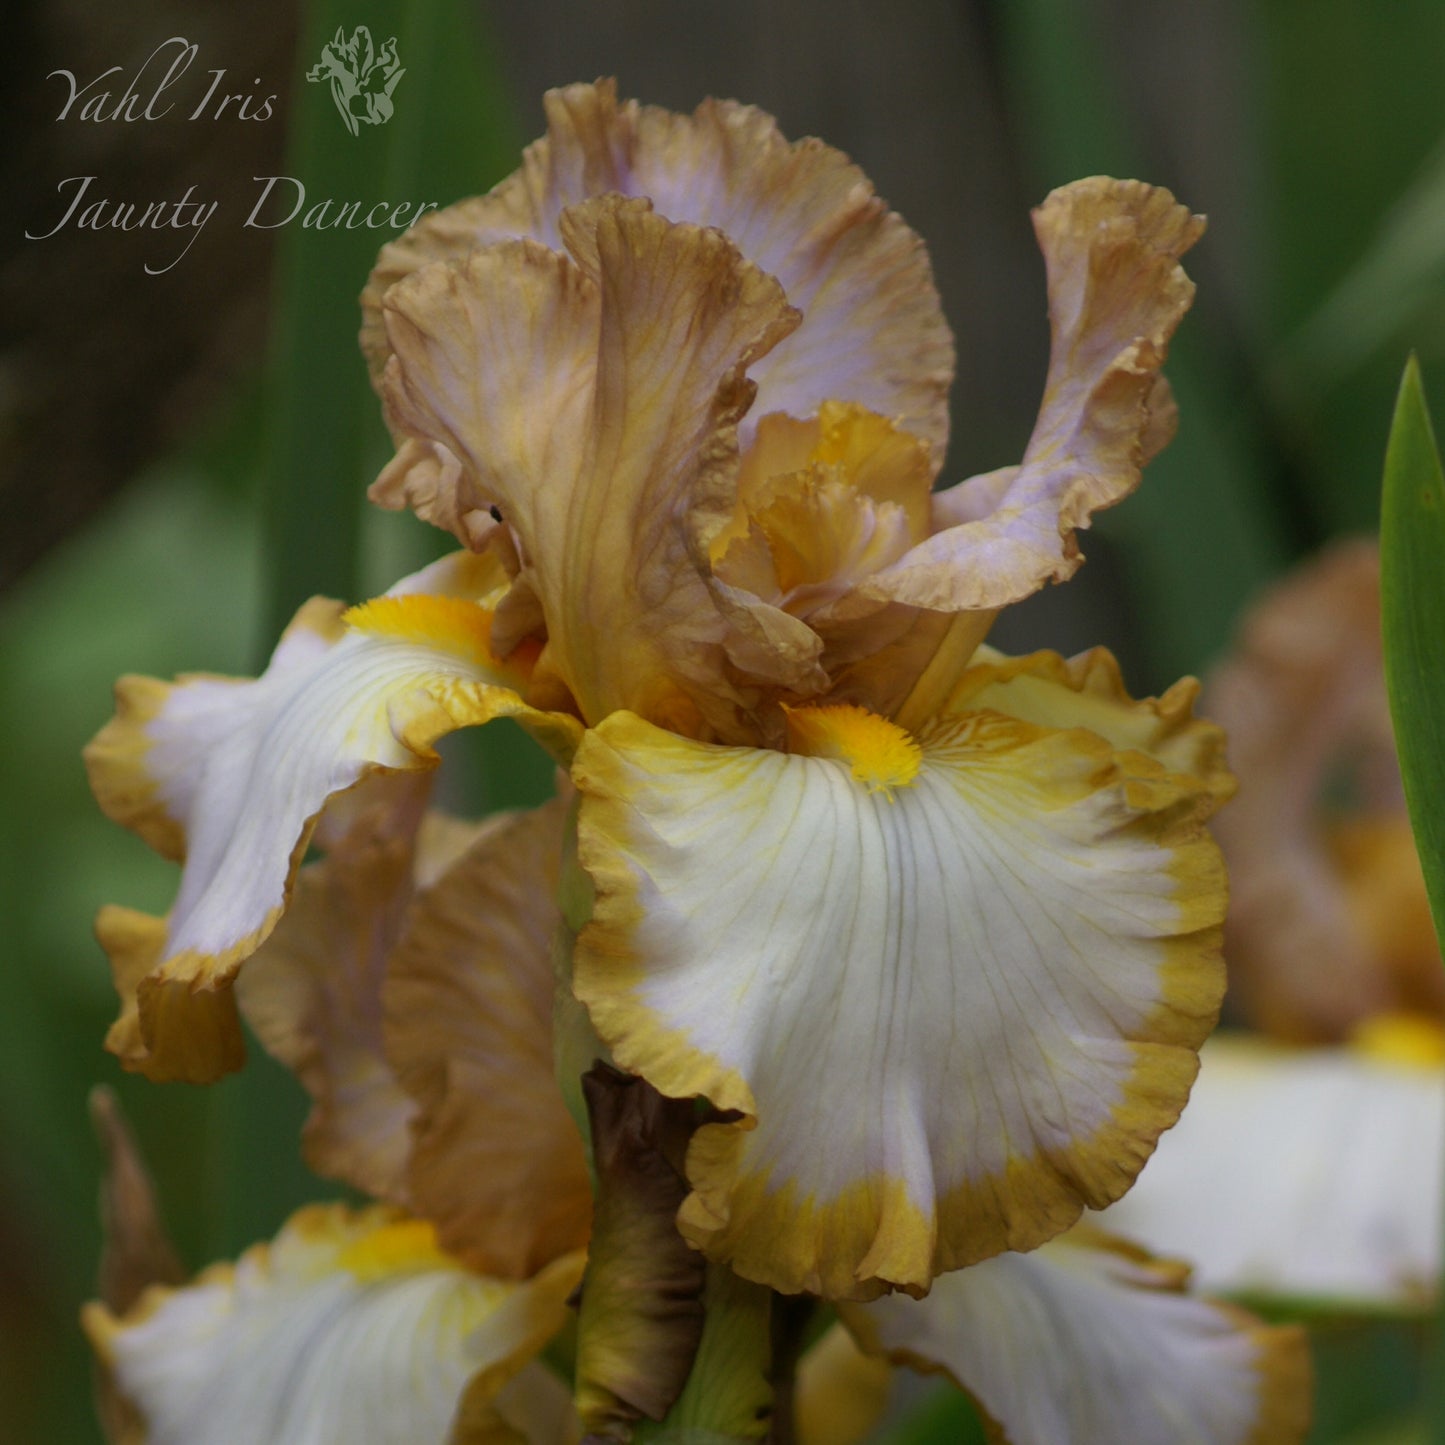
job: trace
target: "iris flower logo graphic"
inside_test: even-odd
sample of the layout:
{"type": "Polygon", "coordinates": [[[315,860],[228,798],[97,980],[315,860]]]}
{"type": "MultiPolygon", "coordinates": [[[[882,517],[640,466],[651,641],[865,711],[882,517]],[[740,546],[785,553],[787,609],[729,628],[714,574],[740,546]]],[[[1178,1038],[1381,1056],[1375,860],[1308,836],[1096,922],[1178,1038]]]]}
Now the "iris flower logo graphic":
{"type": "Polygon", "coordinates": [[[367,27],[359,25],[348,42],[341,27],[323,49],[321,59],[307,74],[307,81],[330,80],[332,98],[351,135],[359,134],[359,124],[380,125],[389,120],[393,113],[392,91],[405,72],[398,58],[396,37],[391,37],[377,50],[367,27]]]}

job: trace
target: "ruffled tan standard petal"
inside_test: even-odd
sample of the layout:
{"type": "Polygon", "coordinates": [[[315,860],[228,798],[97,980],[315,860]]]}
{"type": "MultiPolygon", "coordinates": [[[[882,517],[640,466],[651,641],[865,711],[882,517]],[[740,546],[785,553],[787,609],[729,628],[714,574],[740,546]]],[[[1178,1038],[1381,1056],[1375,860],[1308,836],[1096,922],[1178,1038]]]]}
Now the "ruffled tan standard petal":
{"type": "Polygon", "coordinates": [[[1360,1020],[1383,1009],[1420,1008],[1445,1017],[1445,978],[1403,800],[1385,691],[1379,619],[1379,557],[1372,538],[1336,544],[1268,591],[1247,614],[1235,646],[1208,681],[1206,708],[1229,732],[1231,757],[1242,783],[1239,801],[1221,820],[1219,836],[1235,880],[1226,937],[1233,999],[1255,1024],[1282,1038],[1338,1042],[1360,1020]]]}
{"type": "Polygon", "coordinates": [[[926,1371],[944,1371],[975,1398],[990,1419],[992,1438],[1007,1445],[1183,1445],[1297,1445],[1309,1425],[1311,1374],[1306,1338],[1300,1328],[1270,1328],[1242,1311],[1187,1294],[1188,1269],[1092,1231],[1078,1230],[1029,1254],[1008,1254],[940,1278],[924,1301],[896,1295],[869,1305],[842,1307],[847,1322],[869,1349],[926,1371]]]}
{"type": "Polygon", "coordinates": [[[1138,485],[1142,463],[1166,441],[1175,408],[1160,374],[1172,335],[1195,292],[1177,260],[1199,237],[1204,225],[1165,190],[1138,182],[1092,178],[1053,191],[1033,216],[1048,270],[1052,343],[1049,370],[1041,410],[1021,466],[960,483],[934,499],[940,530],[867,586],[874,596],[944,611],[997,608],[1031,594],[1046,582],[1070,577],[1082,560],[1074,533],[1098,510],[1120,501],[1138,485]]]}
{"type": "MultiPolygon", "coordinates": [[[[700,575],[706,535],[730,516],[736,426],[754,395],[744,371],[797,324],[777,284],[744,261],[722,234],[665,221],[641,202],[612,198],[569,209],[562,221],[566,257],[523,240],[416,273],[387,293],[385,312],[395,354],[387,366],[383,395],[395,431],[442,444],[461,461],[458,516],[496,506],[516,539],[524,572],[547,620],[547,664],[566,682],[589,722],[623,707],[690,732],[699,726],[699,710],[722,691],[722,622],[700,575]]],[[[394,464],[373,494],[405,501],[407,478],[394,464]]]]}
{"type": "Polygon", "coordinates": [[[118,715],[86,749],[92,785],[105,811],[184,864],[179,892],[160,939],[135,915],[109,910],[97,921],[126,1003],[119,1049],[126,1063],[155,1077],[204,1081],[240,1064],[241,1045],[228,985],[239,967],[267,937],[285,910],[295,872],[327,800],[382,772],[425,772],[439,761],[432,743],[455,728],[516,716],[565,758],[581,731],[575,717],[532,709],[522,698],[535,654],[499,659],[489,649],[490,610],[479,598],[494,597],[506,580],[491,559],[464,555],[436,564],[378,600],[343,615],[339,604],[307,604],[265,674],[256,680],[190,676],[171,685],[145,680],[120,684],[118,715]],[[138,960],[149,954],[153,962],[138,976],[138,960]]]}
{"type": "Polygon", "coordinates": [[[1056,680],[1051,690],[1048,725],[1002,713],[1009,686],[993,677],[986,707],[967,695],[912,734],[857,707],[799,708],[788,717],[792,754],[691,743],[619,714],[587,734],[573,769],[580,795],[579,857],[598,888],[595,911],[576,948],[575,988],[617,1061],[677,1098],[700,1094],[742,1118],[698,1130],[686,1166],[694,1190],[678,1219],[689,1239],[751,1280],[836,1298],[871,1298],[891,1285],[922,1294],[938,1274],[1008,1249],[1029,1249],[1071,1224],[1085,1204],[1120,1196],[1182,1106],[1222,995],[1223,871],[1202,822],[1216,803],[1213,775],[1172,770],[1132,743],[1157,727],[1174,737],[1158,749],[1185,764],[1209,756],[1182,715],[1169,724],[1154,707],[1106,701],[1087,685],[1089,666],[1056,680]],[[1095,716],[1129,737],[1123,746],[1088,728],[1095,716]]]}
{"type": "Polygon", "coordinates": [[[396,946],[412,895],[418,817],[426,793],[417,789],[410,817],[395,818],[396,827],[354,827],[325,859],[300,870],[287,914],[237,978],[236,995],[244,1016],[263,1046],[296,1074],[314,1102],[302,1136],[303,1157],[316,1174],[341,1180],[374,1197],[404,1202],[414,1100],[401,1088],[383,1049],[382,990],[390,952],[396,946]]]}
{"type": "Polygon", "coordinates": [[[409,507],[471,546],[487,536],[494,504],[530,550],[537,541],[530,513],[543,503],[529,492],[547,486],[552,505],[574,490],[591,431],[601,305],[600,292],[567,257],[530,242],[517,241],[467,254],[454,264],[425,269],[389,295],[386,324],[394,351],[381,388],[389,420],[401,437],[398,452],[371,488],[371,499],[391,508],[409,507]]]}
{"type": "Polygon", "coordinates": [[[123,1317],[92,1303],[82,1315],[86,1333],[118,1386],[146,1423],[145,1445],[313,1445],[320,1440],[362,1445],[445,1440],[464,1392],[473,1403],[500,1394],[566,1321],[568,1296],[581,1276],[582,1257],[569,1255],[526,1283],[503,1283],[470,1273],[437,1249],[429,1225],[381,1208],[350,1212],[339,1206],[314,1206],[293,1216],[272,1244],[253,1247],[234,1265],[216,1265],[179,1289],[152,1289],[123,1317]]]}
{"type": "Polygon", "coordinates": [[[1151,1247],[1192,1260],[1204,1288],[1253,1297],[1308,1300],[1327,1308],[1415,1311],[1428,1307],[1438,1288],[1442,1262],[1439,1224],[1445,1196],[1445,1038],[1437,1028],[1435,1062],[1423,1064],[1341,1048],[1289,1049],[1227,1037],[1215,1038],[1203,1051],[1201,1073],[1179,1126],[1166,1137],[1133,1190],[1104,1216],[1105,1224],[1151,1247]]]}
{"type": "Polygon", "coordinates": [[[557,251],[565,208],[604,193],[650,198],[660,216],[719,229],[753,263],[780,281],[791,303],[805,313],[802,327],[750,369],[759,389],[758,415],[775,410],[808,418],[829,398],[860,403],[930,443],[937,468],[947,439],[947,391],[953,370],[953,350],[922,241],[875,194],[867,178],[838,151],[813,138],[789,144],[766,113],[733,102],[706,100],[690,117],[617,99],[614,81],[550,91],[544,99],[549,133],[526,151],[523,167],[489,194],[429,215],[383,249],[362,297],[362,348],[377,380],[391,351],[380,311],[389,288],[420,267],[439,260],[456,260],[510,237],[527,237],[557,251]]]}
{"type": "Polygon", "coordinates": [[[557,799],[533,811],[492,819],[469,849],[417,898],[390,963],[384,992],[386,1054],[415,1107],[408,1178],[410,1205],[435,1223],[444,1248],[500,1279],[520,1278],[587,1241],[592,1196],[582,1142],[556,1083],[552,1045],[553,976],[550,949],[559,921],[556,897],[567,799],[557,799]]]}

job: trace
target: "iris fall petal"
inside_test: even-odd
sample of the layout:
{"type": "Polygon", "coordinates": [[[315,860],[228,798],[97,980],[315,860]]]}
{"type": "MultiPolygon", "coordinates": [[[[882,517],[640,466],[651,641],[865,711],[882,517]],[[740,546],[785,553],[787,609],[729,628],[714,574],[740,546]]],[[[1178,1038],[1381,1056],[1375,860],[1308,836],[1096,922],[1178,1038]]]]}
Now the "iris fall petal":
{"type": "Polygon", "coordinates": [[[1006,1445],[1093,1445],[1104,1440],[1149,1445],[1290,1445],[1303,1439],[1308,1424],[1310,1367],[1302,1330],[1266,1327],[1242,1312],[1184,1293],[1189,1271],[1091,1231],[1079,1231],[1028,1254],[1008,1254],[941,1278],[925,1301],[896,1296],[868,1305],[845,1307],[846,1318],[860,1339],[873,1350],[926,1370],[943,1370],[976,1398],[1006,1445]]]}
{"type": "Polygon", "coordinates": [[[235,1265],[215,1266],[181,1289],[154,1288],[119,1319],[97,1304],[86,1307],[86,1330],[120,1391],[145,1420],[147,1445],[314,1445],[318,1442],[387,1445],[396,1440],[444,1440],[463,1395],[497,1394],[565,1322],[567,1297],[581,1276],[581,1256],[563,1258],[526,1284],[505,1284],[472,1274],[436,1249],[430,1227],[381,1208],[352,1214],[340,1207],[311,1207],[294,1216],[273,1243],[249,1250],[235,1265]]]}
{"type": "MultiPolygon", "coordinates": [[[[703,1095],[741,1120],[701,1128],[687,1158],[693,1192],[679,1218],[689,1238],[751,1279],[837,1298],[870,1298],[892,1285],[923,1293],[935,1276],[1007,1249],[1029,1249],[1067,1227],[1085,1205],[1118,1198],[1182,1106],[1223,991],[1218,948],[1223,873],[1202,821],[1215,802],[1208,782],[1077,727],[1065,731],[963,704],[909,735],[862,710],[817,710],[789,725],[812,756],[695,744],[619,714],[588,734],[576,758],[580,859],[598,887],[596,910],[576,949],[576,989],[617,1060],[672,1096],[703,1095]]],[[[1093,699],[1061,686],[1055,707],[1073,699],[1087,721],[1093,699]]]]}
{"type": "Polygon", "coordinates": [[[415,789],[409,816],[397,818],[395,828],[352,827],[325,858],[300,870],[288,911],[237,979],[236,993],[243,1014],[264,1047],[297,1075],[314,1102],[302,1136],[304,1158],[316,1174],[343,1180],[372,1197],[405,1202],[405,1167],[411,1148],[409,1125],[415,1106],[384,1055],[382,989],[390,953],[397,943],[413,893],[418,817],[426,792],[415,789]]]}
{"type": "Polygon", "coordinates": [[[1440,1142],[1445,1136],[1445,1068],[1376,1057],[1346,1048],[1295,1050],[1221,1037],[1207,1045],[1189,1107],[1129,1195],[1107,1213],[1106,1223],[1153,1248],[1181,1253],[1196,1264],[1202,1286],[1212,1290],[1378,1309],[1415,1309],[1427,1304],[1437,1287],[1441,1265],[1439,1221],[1445,1202],[1445,1165],[1440,1142]]]}
{"type": "Polygon", "coordinates": [[[340,604],[309,603],[283,639],[266,673],[254,680],[190,676],[170,686],[147,679],[121,681],[118,714],[86,750],[92,785],[105,810],[184,865],[178,895],[160,941],[138,937],[133,915],[102,915],[102,940],[122,934],[125,962],[111,948],[113,963],[135,994],[135,1028],[121,1057],[155,1077],[209,1078],[241,1061],[233,1006],[216,998],[279,921],[310,835],[326,802],[380,771],[423,771],[437,765],[433,742],[452,730],[506,715],[519,717],[564,754],[581,730],[573,717],[530,709],[518,691],[528,682],[527,659],[499,660],[488,649],[490,612],[478,598],[494,596],[505,580],[491,559],[461,554],[399,584],[389,595],[343,616],[340,604]],[[184,1036],[191,1022],[222,1039],[223,1047],[206,1049],[184,1036]],[[154,950],[146,975],[135,979],[135,959],[154,950]]]}
{"type": "Polygon", "coordinates": [[[558,799],[530,812],[489,820],[472,846],[418,896],[408,917],[406,931],[391,957],[384,991],[386,1055],[415,1106],[407,1179],[409,1204],[435,1222],[442,1245],[474,1266],[499,1278],[524,1278],[557,1256],[586,1244],[591,1213],[591,1191],[582,1142],[557,1086],[552,1051],[554,981],[550,949],[559,922],[556,895],[566,801],[558,799]]]}

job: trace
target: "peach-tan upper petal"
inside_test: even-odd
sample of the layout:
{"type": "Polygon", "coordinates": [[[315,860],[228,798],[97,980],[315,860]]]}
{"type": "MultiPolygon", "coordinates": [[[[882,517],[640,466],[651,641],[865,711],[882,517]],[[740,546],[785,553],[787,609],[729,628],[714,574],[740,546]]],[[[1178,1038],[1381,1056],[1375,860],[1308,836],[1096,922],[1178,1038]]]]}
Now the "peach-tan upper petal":
{"type": "MultiPolygon", "coordinates": [[[[495,507],[516,540],[518,557],[547,624],[547,663],[566,683],[590,722],[624,707],[685,731],[696,731],[695,714],[734,704],[722,679],[722,620],[703,582],[707,538],[731,516],[737,423],[754,398],[745,370],[798,324],[780,289],[717,232],[668,222],[641,201],[613,197],[572,207],[562,217],[565,257],[530,241],[511,242],[418,272],[389,290],[384,309],[394,353],[383,381],[389,420],[398,434],[439,444],[460,461],[457,499],[443,510],[459,518],[495,507]]],[[[403,454],[373,491],[404,505],[410,476],[403,454]]]]}
{"type": "Polygon", "coordinates": [[[1174,403],[1160,374],[1174,330],[1193,299],[1194,287],[1177,262],[1202,233],[1203,224],[1165,190],[1134,181],[1091,178],[1055,190],[1033,214],[1047,268],[1052,338],[1050,363],[1041,410],[1021,465],[960,483],[935,496],[936,533],[869,585],[874,595],[946,611],[996,608],[1031,594],[1047,581],[1070,577],[1082,560],[1074,533],[1098,510],[1118,502],[1138,485],[1143,463],[1162,447],[1173,427],[1174,403]]]}
{"type": "Polygon", "coordinates": [[[561,216],[567,207],[607,192],[649,198],[662,216],[724,231],[747,259],[776,278],[805,317],[804,326],[753,367],[762,411],[810,417],[826,399],[852,400],[892,419],[930,443],[938,465],[947,439],[947,392],[953,370],[953,348],[922,241],[875,193],[866,176],[840,152],[813,138],[790,144],[765,112],[730,101],[705,100],[691,116],[618,100],[614,81],[551,90],[544,101],[549,131],[525,152],[522,167],[488,194],[433,213],[383,248],[363,296],[362,348],[378,381],[390,351],[380,310],[388,289],[415,270],[438,260],[456,259],[505,239],[525,236],[555,250],[561,247],[561,216]]]}

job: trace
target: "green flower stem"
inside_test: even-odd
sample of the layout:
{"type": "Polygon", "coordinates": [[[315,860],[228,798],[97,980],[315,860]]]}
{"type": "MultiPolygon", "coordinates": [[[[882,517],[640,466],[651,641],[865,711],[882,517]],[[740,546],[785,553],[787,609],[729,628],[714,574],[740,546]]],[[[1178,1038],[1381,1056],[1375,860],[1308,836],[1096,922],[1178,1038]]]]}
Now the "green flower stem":
{"type": "Polygon", "coordinates": [[[773,1291],[740,1278],[724,1265],[709,1265],[703,1298],[705,1317],[702,1339],[684,1390],[661,1424],[641,1424],[634,1438],[638,1445],[724,1445],[775,1438],[785,1442],[791,1435],[770,1436],[774,1406],[772,1329],[773,1291]]]}
{"type": "MultiPolygon", "coordinates": [[[[1438,937],[1445,943],[1445,754],[1439,742],[1445,735],[1445,480],[1416,360],[1412,356],[1404,371],[1385,460],[1381,523],[1381,596],[1386,680],[1406,799],[1438,937]]],[[[1445,1445],[1445,1289],[1437,1279],[1438,1308],[1433,1368],[1428,1373],[1428,1440],[1445,1445]]]]}

